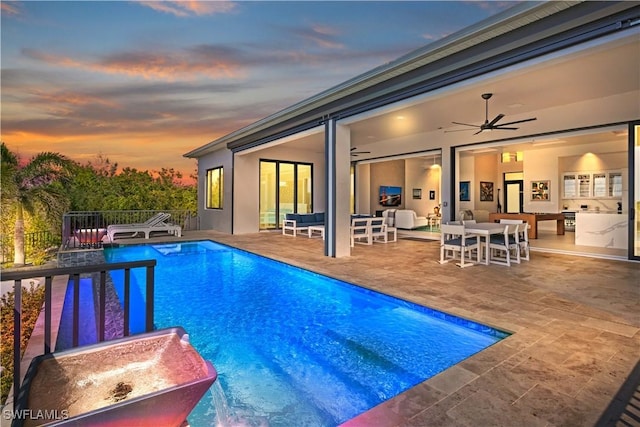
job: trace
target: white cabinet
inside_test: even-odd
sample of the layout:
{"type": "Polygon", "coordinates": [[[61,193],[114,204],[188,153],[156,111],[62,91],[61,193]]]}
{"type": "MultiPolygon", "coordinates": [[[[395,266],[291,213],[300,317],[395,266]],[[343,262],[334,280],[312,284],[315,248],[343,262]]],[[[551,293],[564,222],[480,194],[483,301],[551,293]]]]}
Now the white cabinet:
{"type": "Polygon", "coordinates": [[[607,173],[593,173],[592,175],[593,183],[592,190],[593,188],[592,195],[595,198],[599,198],[608,197],[607,178],[607,173]]]}
{"type": "Polygon", "coordinates": [[[622,194],[622,173],[619,171],[612,171],[608,172],[578,173],[564,173],[562,181],[563,199],[617,198],[621,198],[622,194]]]}
{"type": "Polygon", "coordinates": [[[577,178],[576,174],[565,174],[563,177],[563,198],[575,198],[577,195],[576,188],[577,178]]]}
{"type": "Polygon", "coordinates": [[[618,198],[622,197],[622,172],[612,172],[608,174],[608,197],[618,198]]]}
{"type": "Polygon", "coordinates": [[[578,198],[589,198],[591,195],[591,174],[578,174],[578,198]]]}

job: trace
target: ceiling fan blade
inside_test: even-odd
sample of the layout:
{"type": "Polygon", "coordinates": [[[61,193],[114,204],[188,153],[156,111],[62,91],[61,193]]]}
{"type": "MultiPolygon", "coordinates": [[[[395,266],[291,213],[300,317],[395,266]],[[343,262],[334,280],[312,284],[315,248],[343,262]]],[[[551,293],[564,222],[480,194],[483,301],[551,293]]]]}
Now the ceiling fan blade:
{"type": "Polygon", "coordinates": [[[480,127],[480,125],[470,124],[458,122],[451,122],[454,124],[467,126],[476,127],[480,127]]]}
{"type": "Polygon", "coordinates": [[[503,127],[503,125],[499,125],[494,127],[491,129],[498,130],[516,130],[520,128],[515,127],[503,127]]]}
{"type": "Polygon", "coordinates": [[[500,120],[506,115],[502,114],[498,114],[492,121],[487,124],[487,127],[492,127],[500,120]]]}
{"type": "Polygon", "coordinates": [[[474,129],[455,129],[453,130],[444,130],[444,133],[456,132],[467,131],[471,131],[474,129]]]}
{"type": "Polygon", "coordinates": [[[503,123],[497,126],[501,126],[515,124],[520,123],[537,120],[537,118],[528,118],[530,119],[526,119],[515,121],[504,123],[503,123]]]}
{"type": "Polygon", "coordinates": [[[476,135],[481,133],[485,130],[483,129],[481,129],[479,130],[472,135],[476,135]]]}

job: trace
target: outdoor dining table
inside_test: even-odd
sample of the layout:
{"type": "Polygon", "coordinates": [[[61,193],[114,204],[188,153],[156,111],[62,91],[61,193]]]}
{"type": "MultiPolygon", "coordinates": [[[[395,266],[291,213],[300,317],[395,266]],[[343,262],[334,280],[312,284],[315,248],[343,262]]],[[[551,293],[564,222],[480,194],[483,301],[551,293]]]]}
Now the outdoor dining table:
{"type": "Polygon", "coordinates": [[[485,251],[484,264],[487,265],[489,264],[490,254],[490,249],[489,242],[491,234],[500,234],[504,233],[505,224],[496,223],[492,222],[483,223],[465,224],[464,228],[466,233],[472,234],[478,236],[483,237],[485,242],[485,251]]]}

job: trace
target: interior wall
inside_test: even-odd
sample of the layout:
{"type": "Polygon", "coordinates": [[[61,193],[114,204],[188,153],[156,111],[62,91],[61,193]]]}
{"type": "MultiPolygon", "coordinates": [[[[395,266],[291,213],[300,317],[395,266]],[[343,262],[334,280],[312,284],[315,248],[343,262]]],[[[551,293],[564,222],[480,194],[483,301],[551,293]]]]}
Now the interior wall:
{"type": "Polygon", "coordinates": [[[370,164],[370,180],[371,184],[369,190],[370,200],[369,213],[373,215],[379,210],[387,209],[389,207],[384,207],[379,204],[379,186],[393,186],[402,187],[402,191],[401,204],[396,209],[404,209],[408,194],[408,191],[405,185],[405,160],[392,160],[390,161],[370,164]]]}
{"type": "Polygon", "coordinates": [[[501,180],[499,173],[499,167],[498,156],[494,153],[476,155],[475,160],[475,171],[474,175],[475,179],[471,183],[471,187],[473,187],[473,191],[471,199],[475,210],[485,210],[491,212],[497,212],[497,185],[501,180]],[[492,201],[481,201],[481,187],[483,182],[488,183],[492,186],[492,201]]]}
{"type": "Polygon", "coordinates": [[[405,160],[405,189],[406,187],[405,209],[414,210],[418,216],[426,216],[434,212],[434,208],[439,206],[441,195],[441,168],[420,158],[410,158],[405,160]],[[420,190],[420,198],[414,198],[414,190],[420,190]],[[434,192],[434,199],[430,199],[430,192],[434,192]]]}
{"type": "Polygon", "coordinates": [[[370,214],[371,205],[372,201],[371,196],[372,190],[371,192],[372,185],[371,183],[370,164],[358,164],[356,168],[356,208],[355,213],[362,214],[370,214]]]}
{"type": "MultiPolygon", "coordinates": [[[[469,201],[460,201],[460,184],[455,190],[455,199],[457,208],[456,211],[465,210],[470,210],[474,209],[474,198],[476,193],[475,188],[476,179],[475,176],[475,159],[473,155],[469,154],[460,154],[458,160],[458,182],[469,182],[469,201]]],[[[457,212],[454,217],[458,217],[457,212]]]]}

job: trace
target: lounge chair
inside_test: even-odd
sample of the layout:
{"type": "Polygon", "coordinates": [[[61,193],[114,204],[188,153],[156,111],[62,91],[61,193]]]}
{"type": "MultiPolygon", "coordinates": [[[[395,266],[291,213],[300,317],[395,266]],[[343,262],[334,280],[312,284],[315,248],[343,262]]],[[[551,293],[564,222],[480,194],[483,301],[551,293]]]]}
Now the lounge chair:
{"type": "Polygon", "coordinates": [[[157,213],[146,221],[142,223],[117,224],[112,224],[107,227],[107,231],[117,229],[127,228],[134,227],[151,227],[156,225],[167,220],[172,214],[162,212],[157,213]]]}
{"type": "Polygon", "coordinates": [[[116,236],[133,238],[141,234],[144,234],[145,239],[148,239],[153,232],[164,232],[179,237],[181,236],[181,226],[164,222],[169,218],[170,214],[164,214],[164,217],[157,215],[147,222],[138,224],[122,224],[109,226],[107,230],[107,235],[110,241],[114,240],[116,236]]]}

